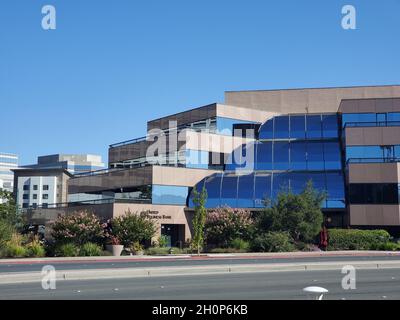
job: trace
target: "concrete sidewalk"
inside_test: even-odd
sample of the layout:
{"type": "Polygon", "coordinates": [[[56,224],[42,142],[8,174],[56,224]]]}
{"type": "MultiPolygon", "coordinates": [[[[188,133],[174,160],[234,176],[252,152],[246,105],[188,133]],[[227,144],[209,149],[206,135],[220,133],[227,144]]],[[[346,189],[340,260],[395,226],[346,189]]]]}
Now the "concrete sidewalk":
{"type": "Polygon", "coordinates": [[[400,252],[392,251],[330,251],[326,252],[322,251],[318,251],[314,252],[294,252],[272,253],[250,253],[228,254],[211,254],[191,255],[181,255],[133,256],[123,256],[115,257],[111,256],[89,257],[59,257],[37,258],[5,259],[0,259],[0,265],[25,264],[77,263],[90,262],[108,262],[141,261],[173,260],[192,259],[247,259],[251,258],[258,259],[285,259],[329,257],[400,257],[400,252]]]}
{"type": "MultiPolygon", "coordinates": [[[[133,278],[159,277],[166,276],[201,275],[223,274],[254,273],[300,271],[307,272],[311,271],[334,270],[341,271],[344,266],[350,265],[358,270],[385,269],[400,269],[400,261],[389,261],[373,260],[375,261],[315,262],[305,262],[299,263],[295,262],[289,263],[251,264],[233,264],[229,265],[221,263],[217,265],[203,266],[156,267],[116,269],[112,268],[102,269],[74,270],[56,270],[56,281],[87,280],[133,278]]],[[[22,272],[20,273],[8,273],[0,274],[0,284],[37,283],[39,284],[42,280],[43,276],[40,272],[22,272]]]]}

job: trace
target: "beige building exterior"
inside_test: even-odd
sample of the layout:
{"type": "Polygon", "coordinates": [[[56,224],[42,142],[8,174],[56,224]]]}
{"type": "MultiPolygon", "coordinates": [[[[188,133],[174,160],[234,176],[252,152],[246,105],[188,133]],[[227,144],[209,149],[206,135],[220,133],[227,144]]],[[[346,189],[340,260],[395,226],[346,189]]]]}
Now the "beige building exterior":
{"type": "MultiPolygon", "coordinates": [[[[216,103],[147,122],[146,137],[110,145],[108,169],[75,175],[68,180],[68,204],[52,209],[39,209],[31,212],[32,222],[45,223],[53,220],[59,214],[68,214],[79,209],[91,210],[104,219],[120,216],[129,211],[147,215],[156,221],[158,228],[157,237],[162,234],[170,237],[172,246],[179,245],[191,238],[191,222],[193,214],[191,199],[191,189],[204,185],[208,186],[221,177],[233,177],[238,185],[229,186],[221,182],[219,193],[221,199],[218,203],[222,204],[224,195],[229,193],[229,188],[236,188],[231,196],[239,207],[243,207],[241,200],[240,175],[228,170],[232,153],[251,144],[270,143],[268,139],[259,136],[267,123],[286,117],[320,118],[323,129],[325,117],[337,118],[337,135],[334,139],[321,137],[320,141],[305,141],[309,144],[318,143],[325,145],[336,142],[340,148],[335,151],[340,159],[340,168],[324,170],[325,184],[329,185],[332,174],[343,175],[342,185],[335,187],[343,189],[343,199],[334,199],[323,208],[327,226],[332,227],[358,227],[365,228],[386,227],[391,230],[400,230],[400,212],[399,197],[394,195],[400,184],[400,171],[398,163],[400,156],[400,86],[385,86],[247,91],[225,92],[225,104],[216,103]],[[361,153],[373,150],[395,150],[399,149],[398,159],[395,155],[384,155],[371,159],[361,153]],[[364,200],[359,198],[359,191],[370,194],[364,200]],[[149,155],[157,140],[161,147],[149,155]],[[246,130],[253,130],[253,135],[245,135],[246,130]],[[352,153],[361,154],[361,157],[352,157],[352,153]],[[382,196],[386,189],[390,197],[382,196]],[[393,121],[394,117],[399,117],[399,121],[393,121]]],[[[254,174],[256,185],[258,176],[271,176],[301,174],[292,168],[278,169],[261,169],[254,174]]],[[[257,212],[260,208],[256,201],[255,186],[252,194],[246,203],[251,203],[245,208],[257,212]]],[[[284,141],[291,146],[300,142],[290,137],[284,141]]],[[[289,152],[289,160],[293,162],[294,150],[289,152]]],[[[273,145],[280,143],[282,139],[272,139],[273,145]]],[[[291,124],[287,130],[292,131],[291,124]]]]}

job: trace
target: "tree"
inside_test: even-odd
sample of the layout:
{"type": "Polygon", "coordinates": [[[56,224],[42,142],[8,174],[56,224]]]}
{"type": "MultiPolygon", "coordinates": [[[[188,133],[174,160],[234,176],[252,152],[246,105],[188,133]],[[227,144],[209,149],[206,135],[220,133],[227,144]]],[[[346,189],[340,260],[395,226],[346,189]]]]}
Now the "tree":
{"type": "Polygon", "coordinates": [[[85,211],[77,211],[70,215],[65,215],[59,216],[57,220],[52,225],[52,235],[56,243],[72,243],[78,245],[82,245],[89,242],[96,243],[102,243],[104,238],[104,231],[99,219],[99,218],[92,213],[85,211]]]}
{"type": "Polygon", "coordinates": [[[18,229],[22,228],[23,224],[23,220],[21,215],[18,211],[18,208],[15,201],[12,193],[5,190],[0,189],[0,197],[3,201],[4,202],[0,204],[0,220],[6,221],[9,224],[14,227],[18,229]]]}
{"type": "Polygon", "coordinates": [[[218,208],[207,214],[205,229],[205,235],[207,244],[212,244],[217,246],[226,247],[230,246],[234,239],[250,240],[253,224],[253,220],[250,211],[242,209],[234,209],[227,207],[218,208]]]}
{"type": "Polygon", "coordinates": [[[195,206],[194,211],[193,224],[193,228],[192,247],[196,250],[198,255],[200,255],[200,252],[204,244],[205,222],[206,224],[207,211],[205,207],[206,202],[208,197],[207,192],[204,186],[201,192],[199,192],[195,189],[193,189],[193,202],[195,206]]]}
{"type": "Polygon", "coordinates": [[[128,210],[125,215],[115,218],[111,220],[111,235],[117,237],[123,246],[129,247],[135,243],[140,243],[144,241],[149,240],[155,235],[156,230],[154,222],[147,216],[145,212],[141,214],[136,214],[128,210]]]}
{"type": "Polygon", "coordinates": [[[323,220],[323,215],[321,209],[321,203],[326,197],[325,193],[321,193],[314,189],[312,182],[310,180],[301,194],[294,194],[291,192],[282,192],[278,195],[277,200],[271,207],[266,207],[257,220],[257,226],[260,232],[279,231],[283,231],[288,232],[295,242],[311,242],[320,231],[323,220]]]}

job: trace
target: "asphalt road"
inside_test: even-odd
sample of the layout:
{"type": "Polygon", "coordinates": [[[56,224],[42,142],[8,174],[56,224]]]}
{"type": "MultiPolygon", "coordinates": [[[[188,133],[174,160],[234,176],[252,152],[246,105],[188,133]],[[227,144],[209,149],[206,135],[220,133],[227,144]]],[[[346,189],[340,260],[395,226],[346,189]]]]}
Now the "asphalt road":
{"type": "Polygon", "coordinates": [[[324,299],[331,300],[343,300],[362,299],[381,300],[400,299],[400,269],[383,269],[379,270],[358,270],[356,276],[356,290],[342,290],[341,283],[343,275],[338,271],[312,271],[232,274],[169,277],[95,280],[87,281],[58,281],[56,290],[43,290],[40,283],[5,285],[0,285],[0,299],[31,299],[36,300],[68,299],[78,300],[93,299],[166,300],[219,300],[224,299],[241,300],[254,299],[258,300],[271,299],[311,299],[302,292],[303,288],[309,286],[321,286],[328,289],[329,293],[324,299]]]}
{"type": "Polygon", "coordinates": [[[369,261],[373,260],[392,261],[400,261],[400,257],[392,256],[375,257],[371,256],[358,257],[352,256],[344,256],[340,257],[307,257],[301,258],[297,257],[293,258],[243,258],[238,259],[228,258],[201,258],[203,259],[192,258],[175,260],[137,261],[106,261],[66,262],[37,263],[27,264],[0,264],[0,273],[41,271],[43,266],[47,264],[51,264],[58,270],[75,270],[98,269],[138,268],[155,267],[195,266],[201,266],[245,264],[285,263],[323,262],[332,261],[344,262],[349,261],[369,261]]]}

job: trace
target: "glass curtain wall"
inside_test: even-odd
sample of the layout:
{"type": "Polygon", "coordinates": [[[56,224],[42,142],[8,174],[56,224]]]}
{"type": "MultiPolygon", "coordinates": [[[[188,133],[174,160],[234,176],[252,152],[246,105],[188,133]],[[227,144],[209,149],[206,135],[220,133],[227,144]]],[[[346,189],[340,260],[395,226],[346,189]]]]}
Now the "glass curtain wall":
{"type": "MultiPolygon", "coordinates": [[[[200,191],[204,185],[208,192],[207,208],[212,208],[226,205],[231,207],[248,208],[259,208],[265,206],[266,202],[274,202],[279,193],[290,191],[296,193],[302,192],[308,181],[312,180],[315,188],[327,193],[327,200],[323,204],[323,208],[345,208],[344,178],[339,139],[338,115],[320,114],[318,115],[292,115],[275,117],[262,125],[259,131],[259,140],[251,146],[243,145],[238,152],[234,152],[229,159],[224,173],[214,175],[203,180],[195,187],[200,191]],[[249,151],[253,156],[249,157],[249,151]],[[246,164],[246,160],[252,162],[246,164]]],[[[190,196],[189,206],[194,207],[190,196]]]]}

